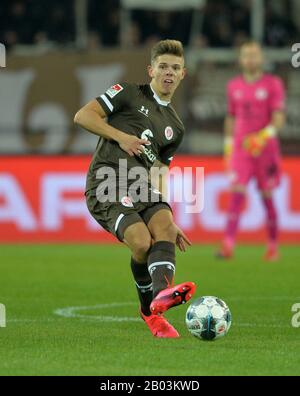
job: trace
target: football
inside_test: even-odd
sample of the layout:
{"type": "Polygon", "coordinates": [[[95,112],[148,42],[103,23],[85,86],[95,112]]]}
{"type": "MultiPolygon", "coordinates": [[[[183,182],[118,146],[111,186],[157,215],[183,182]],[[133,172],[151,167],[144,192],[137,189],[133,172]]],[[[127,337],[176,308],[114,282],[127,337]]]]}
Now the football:
{"type": "Polygon", "coordinates": [[[188,329],[192,335],[203,340],[216,340],[226,335],[230,329],[231,323],[231,313],[226,303],[218,297],[210,296],[203,296],[193,301],[189,307],[186,314],[186,324],[188,329]]]}

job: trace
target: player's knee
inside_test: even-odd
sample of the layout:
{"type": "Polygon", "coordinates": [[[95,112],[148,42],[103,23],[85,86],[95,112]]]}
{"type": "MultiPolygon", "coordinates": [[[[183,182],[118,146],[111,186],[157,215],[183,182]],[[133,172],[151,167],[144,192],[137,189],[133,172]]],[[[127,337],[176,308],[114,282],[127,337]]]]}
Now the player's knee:
{"type": "Polygon", "coordinates": [[[265,199],[272,198],[272,194],[273,195],[271,190],[260,190],[260,194],[263,199],[265,199]]]}
{"type": "Polygon", "coordinates": [[[150,251],[151,245],[151,236],[146,234],[142,235],[138,235],[133,239],[131,244],[131,248],[134,258],[138,260],[138,261],[142,261],[146,260],[149,249],[150,251]]]}
{"type": "Polygon", "coordinates": [[[160,240],[173,242],[175,243],[177,235],[177,228],[176,228],[174,223],[172,222],[167,222],[166,224],[162,225],[155,230],[153,237],[155,242],[158,241],[162,241],[160,240]]]}
{"type": "Polygon", "coordinates": [[[237,184],[231,187],[231,192],[234,193],[240,193],[245,194],[246,192],[246,187],[243,185],[241,184],[237,184]]]}

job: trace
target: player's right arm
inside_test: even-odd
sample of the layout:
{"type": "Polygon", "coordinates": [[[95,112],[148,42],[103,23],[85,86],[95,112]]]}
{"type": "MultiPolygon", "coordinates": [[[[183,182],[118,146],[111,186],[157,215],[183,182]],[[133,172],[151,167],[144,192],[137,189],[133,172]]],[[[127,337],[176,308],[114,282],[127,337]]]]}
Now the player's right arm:
{"type": "Polygon", "coordinates": [[[233,140],[235,121],[235,112],[234,101],[231,94],[230,83],[227,86],[227,108],[228,106],[227,114],[224,121],[224,156],[226,165],[228,168],[233,148],[233,140]]]}
{"type": "Polygon", "coordinates": [[[90,132],[106,139],[115,141],[119,144],[120,148],[126,152],[131,156],[138,155],[138,156],[142,153],[144,149],[143,145],[148,143],[148,141],[137,137],[132,135],[127,134],[109,125],[105,120],[107,116],[103,108],[99,102],[95,99],[89,102],[84,106],[76,113],[74,118],[74,122],[90,132]]]}
{"type": "Polygon", "coordinates": [[[232,152],[233,138],[234,129],[235,121],[235,117],[231,115],[227,115],[225,118],[224,123],[224,151],[225,157],[230,156],[232,152]]]}

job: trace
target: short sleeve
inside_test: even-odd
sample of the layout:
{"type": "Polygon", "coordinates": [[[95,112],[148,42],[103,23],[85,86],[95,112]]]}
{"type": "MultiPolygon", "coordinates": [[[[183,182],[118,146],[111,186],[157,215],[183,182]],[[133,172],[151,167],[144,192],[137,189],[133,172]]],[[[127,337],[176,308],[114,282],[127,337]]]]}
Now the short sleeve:
{"type": "Polygon", "coordinates": [[[276,77],[273,80],[272,87],[271,91],[272,93],[270,97],[270,107],[271,111],[281,110],[284,111],[285,109],[285,98],[286,100],[285,94],[285,90],[283,82],[280,78],[276,77]]]}
{"type": "Polygon", "coordinates": [[[234,98],[232,92],[232,87],[231,83],[228,83],[227,86],[226,90],[227,108],[227,114],[231,116],[235,116],[236,113],[235,104],[234,98]]]}
{"type": "Polygon", "coordinates": [[[177,139],[177,140],[163,148],[160,153],[158,160],[164,164],[168,166],[169,166],[172,160],[174,155],[181,143],[183,138],[183,134],[181,134],[177,139]]]}
{"type": "Polygon", "coordinates": [[[112,86],[106,90],[103,94],[96,98],[96,99],[100,104],[103,108],[105,112],[108,116],[112,114],[121,110],[129,104],[132,98],[133,92],[133,84],[124,83],[120,84],[119,83],[112,86]]]}

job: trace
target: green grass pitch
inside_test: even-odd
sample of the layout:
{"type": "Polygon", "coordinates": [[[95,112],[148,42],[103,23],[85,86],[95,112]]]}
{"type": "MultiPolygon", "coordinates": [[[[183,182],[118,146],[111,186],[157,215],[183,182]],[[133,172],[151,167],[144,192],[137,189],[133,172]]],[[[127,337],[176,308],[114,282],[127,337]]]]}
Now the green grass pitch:
{"type": "Polygon", "coordinates": [[[185,254],[178,252],[176,282],[191,280],[198,284],[196,296],[215,295],[225,300],[231,309],[233,322],[230,332],[223,339],[211,342],[200,341],[189,334],[184,323],[186,306],[181,306],[169,311],[166,315],[183,336],[179,339],[155,339],[137,315],[137,297],[129,266],[129,252],[123,246],[65,245],[1,246],[0,271],[0,303],[5,304],[7,313],[7,326],[0,329],[0,375],[215,375],[300,375],[300,328],[291,327],[292,305],[300,302],[300,252],[297,246],[285,246],[281,248],[282,258],[278,263],[266,263],[261,260],[263,246],[239,246],[234,260],[230,262],[217,261],[213,255],[215,246],[194,246],[185,254]]]}

